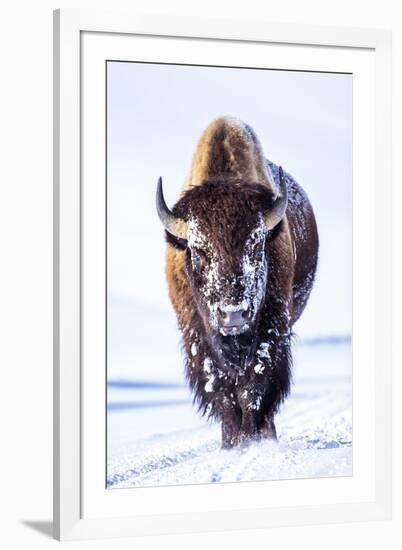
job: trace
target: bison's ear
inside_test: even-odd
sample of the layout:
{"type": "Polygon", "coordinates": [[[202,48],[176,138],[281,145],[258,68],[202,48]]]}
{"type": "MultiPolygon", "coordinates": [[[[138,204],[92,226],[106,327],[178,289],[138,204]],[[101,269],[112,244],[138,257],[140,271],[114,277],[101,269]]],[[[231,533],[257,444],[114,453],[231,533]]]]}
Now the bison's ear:
{"type": "Polygon", "coordinates": [[[186,250],[187,246],[187,240],[176,237],[167,231],[165,231],[165,234],[166,242],[171,245],[178,250],[186,250]]]}
{"type": "Polygon", "coordinates": [[[187,239],[187,235],[188,223],[183,219],[173,214],[166,204],[163,193],[162,182],[162,178],[159,177],[156,196],[156,207],[159,218],[167,232],[178,239],[185,240],[187,239]]]}
{"type": "Polygon", "coordinates": [[[286,180],[283,173],[282,167],[279,167],[279,191],[278,195],[273,204],[264,214],[265,224],[268,230],[271,230],[278,225],[278,224],[283,218],[285,214],[288,202],[288,198],[286,180]]]}

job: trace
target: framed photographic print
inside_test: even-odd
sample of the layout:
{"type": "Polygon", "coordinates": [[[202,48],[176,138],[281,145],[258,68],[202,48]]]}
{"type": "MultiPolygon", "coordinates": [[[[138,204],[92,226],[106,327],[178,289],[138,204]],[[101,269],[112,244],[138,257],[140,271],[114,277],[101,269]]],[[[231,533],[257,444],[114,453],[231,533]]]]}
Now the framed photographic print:
{"type": "Polygon", "coordinates": [[[174,19],[64,10],[55,12],[54,66],[55,128],[54,148],[55,216],[54,522],[56,539],[72,539],[383,519],[390,516],[391,488],[390,448],[391,420],[390,271],[391,197],[390,138],[390,35],[389,31],[284,25],[257,21],[174,19]]]}

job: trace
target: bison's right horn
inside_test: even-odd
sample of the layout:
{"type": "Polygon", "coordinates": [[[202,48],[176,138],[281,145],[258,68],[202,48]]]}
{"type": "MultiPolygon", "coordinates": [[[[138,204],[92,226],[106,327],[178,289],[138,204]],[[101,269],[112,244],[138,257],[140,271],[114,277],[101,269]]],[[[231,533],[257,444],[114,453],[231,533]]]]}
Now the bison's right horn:
{"type": "Polygon", "coordinates": [[[285,214],[288,202],[287,187],[285,178],[283,172],[282,167],[279,167],[279,193],[272,207],[266,212],[264,216],[265,222],[267,229],[271,230],[281,221],[285,214]]]}
{"type": "Polygon", "coordinates": [[[181,218],[175,216],[170,210],[166,204],[163,193],[162,184],[162,179],[163,178],[159,177],[157,189],[156,200],[156,206],[159,218],[163,225],[166,230],[172,235],[178,238],[186,240],[187,238],[187,229],[188,225],[186,221],[181,218]]]}

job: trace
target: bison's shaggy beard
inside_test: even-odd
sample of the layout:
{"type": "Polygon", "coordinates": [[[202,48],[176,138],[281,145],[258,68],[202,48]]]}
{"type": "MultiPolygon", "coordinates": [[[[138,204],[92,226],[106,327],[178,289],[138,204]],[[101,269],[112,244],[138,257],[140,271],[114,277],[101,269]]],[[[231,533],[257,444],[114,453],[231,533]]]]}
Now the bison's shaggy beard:
{"type": "Polygon", "coordinates": [[[223,446],[230,447],[251,439],[276,436],[273,419],[283,401],[289,393],[291,384],[291,341],[292,337],[286,300],[278,292],[275,296],[275,277],[271,280],[272,292],[268,294],[260,319],[250,341],[239,337],[217,337],[211,347],[210,338],[206,333],[204,325],[195,310],[190,324],[183,330],[184,346],[186,353],[186,375],[201,413],[222,422],[223,446]]]}

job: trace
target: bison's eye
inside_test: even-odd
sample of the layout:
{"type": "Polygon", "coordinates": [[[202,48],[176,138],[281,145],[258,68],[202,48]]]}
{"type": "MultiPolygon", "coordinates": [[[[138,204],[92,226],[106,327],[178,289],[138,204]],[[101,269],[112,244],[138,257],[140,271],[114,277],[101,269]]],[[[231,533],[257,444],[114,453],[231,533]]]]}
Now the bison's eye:
{"type": "Polygon", "coordinates": [[[209,260],[207,255],[206,254],[203,250],[196,248],[198,249],[192,249],[191,252],[191,257],[194,270],[195,269],[198,271],[203,271],[208,264],[209,264],[209,260]]]}

